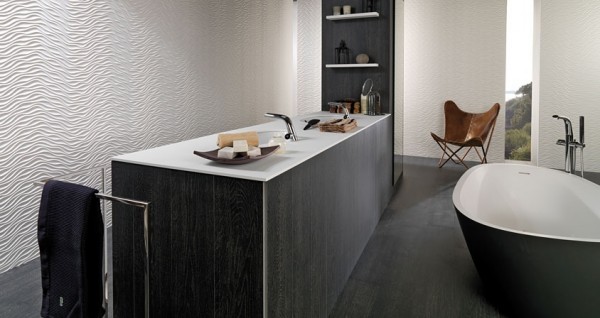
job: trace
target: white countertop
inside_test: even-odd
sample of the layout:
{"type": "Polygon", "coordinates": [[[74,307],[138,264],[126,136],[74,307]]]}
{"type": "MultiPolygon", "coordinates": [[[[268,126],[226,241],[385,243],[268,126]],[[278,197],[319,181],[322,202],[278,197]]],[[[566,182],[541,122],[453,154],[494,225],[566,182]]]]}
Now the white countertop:
{"type": "MultiPolygon", "coordinates": [[[[358,126],[349,132],[343,133],[320,132],[318,128],[303,130],[305,124],[304,119],[319,118],[323,121],[328,118],[342,118],[341,114],[333,114],[326,112],[318,112],[298,116],[291,119],[299,140],[295,142],[288,140],[285,153],[273,155],[247,164],[237,165],[228,165],[216,163],[193,154],[193,150],[204,151],[209,151],[217,149],[216,143],[218,134],[211,135],[141,151],[113,157],[112,160],[122,162],[178,170],[245,179],[266,182],[289,170],[339,143],[390,115],[371,116],[352,114],[351,118],[356,119],[358,126]]],[[[275,119],[267,123],[225,132],[229,133],[247,131],[258,131],[261,141],[260,146],[265,146],[272,135],[276,131],[286,132],[286,125],[282,119],[275,119]]]]}

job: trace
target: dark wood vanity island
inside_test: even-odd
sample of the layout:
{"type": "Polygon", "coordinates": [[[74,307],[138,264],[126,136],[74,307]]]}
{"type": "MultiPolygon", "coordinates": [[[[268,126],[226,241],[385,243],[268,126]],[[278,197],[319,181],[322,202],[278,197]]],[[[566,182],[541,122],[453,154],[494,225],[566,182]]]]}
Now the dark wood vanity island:
{"type": "MultiPolygon", "coordinates": [[[[112,195],[150,201],[149,220],[149,304],[151,317],[326,317],[335,304],[393,192],[393,125],[391,116],[354,116],[358,121],[358,127],[348,133],[324,133],[314,129],[306,131],[299,130],[305,124],[299,119],[322,116],[328,113],[317,113],[293,119],[293,123],[299,133],[300,141],[287,143],[287,151],[245,165],[229,166],[212,162],[194,155],[193,150],[205,151],[215,149],[216,135],[209,136],[112,158],[112,195]]],[[[114,317],[145,317],[143,216],[140,209],[114,204],[113,209],[113,272],[114,317]]],[[[282,120],[246,128],[238,131],[256,130],[262,133],[285,129],[282,120]]]]}

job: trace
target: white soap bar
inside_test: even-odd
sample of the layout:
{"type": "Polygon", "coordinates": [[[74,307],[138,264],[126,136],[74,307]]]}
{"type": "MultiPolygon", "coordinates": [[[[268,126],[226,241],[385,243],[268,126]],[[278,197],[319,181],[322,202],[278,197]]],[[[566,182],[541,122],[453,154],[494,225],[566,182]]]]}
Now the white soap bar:
{"type": "Polygon", "coordinates": [[[218,150],[218,158],[231,159],[232,159],[235,157],[236,153],[234,152],[234,148],[230,147],[225,147],[218,150]]]}
{"type": "Polygon", "coordinates": [[[258,147],[249,147],[251,148],[247,151],[247,155],[250,157],[255,157],[261,155],[261,149],[258,147]]]}
{"type": "Polygon", "coordinates": [[[248,150],[248,144],[246,140],[234,140],[233,143],[233,151],[237,153],[242,152],[247,152],[248,150]]]}

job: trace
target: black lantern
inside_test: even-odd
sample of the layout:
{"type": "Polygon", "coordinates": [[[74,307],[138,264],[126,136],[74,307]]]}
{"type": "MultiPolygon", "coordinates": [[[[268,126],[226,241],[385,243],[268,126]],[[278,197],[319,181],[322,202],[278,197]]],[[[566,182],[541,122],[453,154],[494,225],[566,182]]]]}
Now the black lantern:
{"type": "Polygon", "coordinates": [[[335,48],[335,63],[338,64],[349,64],[350,59],[349,54],[349,48],[346,46],[345,41],[342,40],[339,47],[335,48]]]}
{"type": "Polygon", "coordinates": [[[363,12],[377,12],[378,10],[378,4],[379,0],[363,0],[363,12]]]}

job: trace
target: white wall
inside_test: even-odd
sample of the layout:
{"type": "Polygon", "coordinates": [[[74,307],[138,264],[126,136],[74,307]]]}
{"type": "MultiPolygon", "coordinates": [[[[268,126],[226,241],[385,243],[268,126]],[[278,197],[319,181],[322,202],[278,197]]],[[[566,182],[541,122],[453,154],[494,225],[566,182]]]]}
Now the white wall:
{"type": "Polygon", "coordinates": [[[575,137],[579,140],[579,115],[585,116],[586,138],[586,147],[584,151],[585,170],[600,172],[600,137],[598,133],[600,125],[600,22],[600,1],[576,0],[570,1],[542,0],[541,5],[540,37],[539,124],[539,165],[554,168],[564,169],[564,148],[555,144],[557,139],[564,139],[564,124],[550,117],[554,114],[565,115],[573,120],[575,137]]]}
{"type": "Polygon", "coordinates": [[[297,101],[298,107],[298,114],[303,114],[311,112],[320,111],[321,107],[322,94],[321,75],[322,64],[321,60],[322,30],[321,20],[322,10],[322,1],[308,0],[298,0],[298,70],[297,68],[298,97],[297,101]]]}
{"type": "MultiPolygon", "coordinates": [[[[404,5],[405,28],[404,57],[405,76],[404,81],[404,155],[431,157],[439,157],[441,151],[430,136],[431,131],[443,136],[444,128],[443,103],[449,99],[454,100],[463,109],[470,112],[484,112],[497,102],[502,106],[490,148],[489,161],[504,161],[504,108],[506,4],[504,0],[431,0],[427,1],[405,0],[404,5]]],[[[477,158],[474,153],[469,155],[472,161],[477,158]]]]}
{"type": "Polygon", "coordinates": [[[269,0],[241,1],[231,0],[211,1],[150,0],[98,1],[13,0],[3,2],[0,12],[0,149],[0,273],[38,256],[36,225],[41,189],[33,186],[31,182],[47,177],[96,166],[108,166],[112,156],[266,121],[262,113],[269,111],[293,114],[291,99],[291,1],[269,0]]]}
{"type": "Polygon", "coordinates": [[[404,103],[404,48],[404,1],[395,1],[395,31],[394,35],[395,47],[395,57],[394,86],[394,154],[399,155],[403,155],[403,133],[404,111],[403,107],[404,103]]]}

